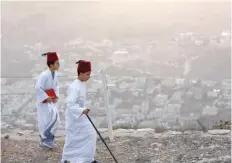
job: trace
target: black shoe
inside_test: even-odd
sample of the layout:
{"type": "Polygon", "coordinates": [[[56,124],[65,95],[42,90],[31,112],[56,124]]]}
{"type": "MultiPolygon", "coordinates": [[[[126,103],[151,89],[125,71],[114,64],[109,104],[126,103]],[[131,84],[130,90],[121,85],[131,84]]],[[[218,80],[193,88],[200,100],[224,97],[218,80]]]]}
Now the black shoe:
{"type": "Polygon", "coordinates": [[[92,162],[90,163],[101,163],[95,160],[92,162]]]}

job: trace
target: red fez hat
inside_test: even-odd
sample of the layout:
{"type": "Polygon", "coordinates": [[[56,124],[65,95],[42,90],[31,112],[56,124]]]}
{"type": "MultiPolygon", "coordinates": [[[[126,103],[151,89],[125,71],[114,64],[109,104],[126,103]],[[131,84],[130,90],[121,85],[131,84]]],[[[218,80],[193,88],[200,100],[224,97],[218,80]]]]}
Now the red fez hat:
{"type": "Polygon", "coordinates": [[[59,60],[58,56],[56,52],[48,52],[41,55],[43,56],[47,56],[47,62],[54,62],[58,60],[59,60]]]}
{"type": "Polygon", "coordinates": [[[84,73],[91,71],[91,62],[90,61],[80,60],[77,62],[75,63],[78,64],[77,71],[77,72],[84,73]]]}

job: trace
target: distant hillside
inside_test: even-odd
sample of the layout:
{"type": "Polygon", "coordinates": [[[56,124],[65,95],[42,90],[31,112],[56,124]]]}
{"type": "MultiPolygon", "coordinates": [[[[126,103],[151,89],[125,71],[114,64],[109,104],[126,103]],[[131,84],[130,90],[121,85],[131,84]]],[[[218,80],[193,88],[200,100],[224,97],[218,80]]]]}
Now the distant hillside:
{"type": "Polygon", "coordinates": [[[207,55],[202,56],[197,60],[193,63],[191,71],[189,75],[189,76],[193,78],[206,79],[214,80],[229,79],[231,78],[231,52],[230,48],[225,48],[227,49],[222,49],[220,50],[218,49],[208,53],[207,55]]]}
{"type": "MultiPolygon", "coordinates": [[[[29,45],[34,46],[35,43],[41,42],[46,50],[57,51],[61,53],[67,50],[64,45],[68,42],[77,38],[82,38],[83,42],[87,43],[89,42],[98,43],[105,39],[112,41],[112,47],[106,47],[113,49],[118,48],[122,49],[131,44],[136,44],[140,48],[139,55],[144,56],[148,56],[146,49],[148,45],[151,41],[159,42],[159,45],[154,45],[154,51],[152,59],[156,60],[162,57],[162,62],[167,62],[174,57],[178,56],[179,52],[182,51],[187,54],[196,52],[191,49],[186,51],[186,47],[180,46],[177,41],[174,49],[168,49],[169,42],[184,32],[191,32],[201,37],[208,38],[212,36],[219,36],[222,31],[226,30],[230,30],[230,1],[184,2],[170,2],[172,1],[163,2],[159,1],[155,2],[121,2],[110,2],[100,1],[98,2],[2,2],[2,9],[2,75],[11,76],[29,75],[28,70],[33,70],[35,63],[42,63],[42,59],[38,61],[32,61],[26,52],[29,51],[33,55],[40,55],[39,49],[30,49],[23,45],[29,45]],[[16,14],[12,15],[12,9],[16,14]],[[12,61],[17,59],[17,62],[12,61]]],[[[219,56],[204,56],[194,62],[190,76],[194,77],[214,79],[228,78],[230,64],[228,56],[228,49],[218,52],[226,54],[219,56]],[[214,71],[210,67],[216,67],[219,73],[215,78],[214,71]]],[[[155,73],[166,76],[175,76],[182,72],[181,68],[176,69],[172,67],[163,65],[153,65],[152,68],[143,63],[143,69],[153,69],[155,73]]],[[[100,56],[97,52],[93,52],[96,56],[93,61],[107,63],[110,55],[106,50],[100,56]]],[[[82,58],[89,58],[88,51],[83,51],[82,58]]],[[[70,56],[62,54],[63,59],[67,60],[70,56]]],[[[73,57],[74,60],[78,59],[73,57]]]]}

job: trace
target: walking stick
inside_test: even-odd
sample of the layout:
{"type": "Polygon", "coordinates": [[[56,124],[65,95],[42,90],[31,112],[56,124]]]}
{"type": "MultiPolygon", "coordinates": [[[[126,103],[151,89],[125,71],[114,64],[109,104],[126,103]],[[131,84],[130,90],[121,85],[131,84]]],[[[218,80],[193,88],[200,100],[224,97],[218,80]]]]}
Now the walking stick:
{"type": "Polygon", "coordinates": [[[96,131],[104,144],[110,153],[116,163],[118,163],[118,162],[114,156],[111,151],[102,137],[100,133],[97,129],[88,115],[87,113],[86,115],[87,117],[96,131]]]}

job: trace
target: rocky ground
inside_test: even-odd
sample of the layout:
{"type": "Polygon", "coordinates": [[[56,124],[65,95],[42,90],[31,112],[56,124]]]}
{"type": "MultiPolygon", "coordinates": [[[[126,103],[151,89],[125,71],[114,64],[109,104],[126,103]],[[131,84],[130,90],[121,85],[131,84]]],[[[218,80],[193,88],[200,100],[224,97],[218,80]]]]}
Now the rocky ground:
{"type": "MultiPolygon", "coordinates": [[[[230,130],[210,130],[206,133],[198,131],[193,131],[179,132],[169,131],[162,133],[156,133],[151,130],[144,129],[138,130],[126,130],[120,129],[115,132],[115,140],[111,143],[106,138],[106,141],[117,159],[119,163],[177,163],[181,162],[186,163],[231,163],[231,145],[230,130]]],[[[18,136],[7,134],[3,134],[1,141],[2,146],[1,155],[1,161],[5,163],[59,163],[61,156],[63,143],[63,137],[59,137],[58,142],[59,148],[55,150],[48,150],[40,149],[38,146],[37,138],[32,136],[28,139],[18,132],[18,136]]],[[[102,142],[98,139],[96,158],[103,163],[114,163],[109,153],[102,142]]]]}

